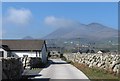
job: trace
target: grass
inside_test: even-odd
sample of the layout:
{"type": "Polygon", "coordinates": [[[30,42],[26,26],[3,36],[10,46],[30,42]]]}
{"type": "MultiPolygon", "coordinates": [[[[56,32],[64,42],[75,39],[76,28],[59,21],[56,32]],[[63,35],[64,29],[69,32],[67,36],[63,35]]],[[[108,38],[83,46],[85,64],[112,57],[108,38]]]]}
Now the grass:
{"type": "Polygon", "coordinates": [[[110,72],[108,72],[105,70],[97,68],[90,68],[87,66],[83,64],[77,63],[72,63],[74,62],[67,60],[63,55],[62,60],[63,60],[73,65],[80,70],[92,81],[120,81],[120,75],[118,76],[115,75],[110,72]]]}
{"type": "Polygon", "coordinates": [[[107,73],[107,71],[96,68],[89,68],[89,67],[82,64],[77,63],[73,63],[74,66],[80,70],[87,76],[88,76],[88,78],[92,81],[120,81],[120,75],[119,77],[109,73],[108,71],[107,73]]]}

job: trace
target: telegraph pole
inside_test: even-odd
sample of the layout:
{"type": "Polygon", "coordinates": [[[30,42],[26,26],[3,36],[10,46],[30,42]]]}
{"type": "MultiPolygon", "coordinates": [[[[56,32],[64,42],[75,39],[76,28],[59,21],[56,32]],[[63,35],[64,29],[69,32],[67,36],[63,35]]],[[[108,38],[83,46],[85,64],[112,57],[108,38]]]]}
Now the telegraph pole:
{"type": "Polygon", "coordinates": [[[80,36],[78,39],[78,54],[80,51],[80,36]]]}
{"type": "Polygon", "coordinates": [[[79,40],[79,53],[80,51],[80,37],[78,38],[79,40]]]}

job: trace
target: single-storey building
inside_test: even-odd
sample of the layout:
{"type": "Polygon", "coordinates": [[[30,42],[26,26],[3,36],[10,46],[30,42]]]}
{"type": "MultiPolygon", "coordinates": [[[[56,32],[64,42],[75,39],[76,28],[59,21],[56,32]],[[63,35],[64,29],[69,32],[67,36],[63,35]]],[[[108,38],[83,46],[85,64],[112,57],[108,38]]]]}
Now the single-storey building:
{"type": "Polygon", "coordinates": [[[6,57],[4,58],[8,57],[12,56],[11,55],[9,50],[11,49],[6,45],[0,45],[0,57],[6,57]]]}
{"type": "Polygon", "coordinates": [[[47,50],[50,51],[56,51],[60,53],[63,53],[63,49],[65,48],[62,47],[47,47],[47,50]]]}
{"type": "Polygon", "coordinates": [[[103,53],[100,49],[97,53],[102,54],[103,53]]]}
{"type": "Polygon", "coordinates": [[[110,52],[109,50],[99,50],[100,51],[96,52],[100,54],[110,52]]]}
{"type": "Polygon", "coordinates": [[[42,61],[42,62],[46,62],[47,60],[47,48],[45,40],[40,40],[34,39],[36,40],[0,40],[1,43],[2,41],[2,45],[0,45],[0,52],[2,53],[0,53],[2,57],[11,57],[9,56],[14,57],[25,57],[23,56],[31,57],[41,57],[42,61]]]}

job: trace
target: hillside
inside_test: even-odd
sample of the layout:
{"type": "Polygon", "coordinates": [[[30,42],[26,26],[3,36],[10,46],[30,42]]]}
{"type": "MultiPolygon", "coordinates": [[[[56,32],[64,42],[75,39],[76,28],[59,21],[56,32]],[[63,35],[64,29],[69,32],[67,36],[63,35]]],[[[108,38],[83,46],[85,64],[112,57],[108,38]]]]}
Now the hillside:
{"type": "Polygon", "coordinates": [[[87,25],[83,24],[79,24],[79,26],[75,27],[71,26],[73,27],[68,27],[60,28],[55,31],[44,37],[46,39],[65,39],[78,38],[82,38],[90,40],[98,40],[105,39],[110,38],[108,39],[112,38],[116,38],[118,34],[116,29],[111,28],[103,25],[101,24],[96,23],[92,23],[87,25]]]}

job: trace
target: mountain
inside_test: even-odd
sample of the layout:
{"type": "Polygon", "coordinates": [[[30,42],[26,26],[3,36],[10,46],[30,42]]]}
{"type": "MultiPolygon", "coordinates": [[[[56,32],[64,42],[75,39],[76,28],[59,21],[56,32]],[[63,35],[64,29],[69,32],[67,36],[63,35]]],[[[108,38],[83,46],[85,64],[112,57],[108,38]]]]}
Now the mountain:
{"type": "Polygon", "coordinates": [[[26,36],[21,39],[26,39],[24,40],[29,39],[34,39],[34,38],[30,36],[26,36]]]}
{"type": "Polygon", "coordinates": [[[89,40],[95,40],[108,39],[113,38],[113,39],[118,37],[118,31],[117,30],[103,25],[98,23],[92,23],[87,25],[83,24],[79,24],[79,26],[65,27],[62,28],[62,27],[53,32],[43,38],[46,39],[66,39],[77,38],[81,38],[89,40]]]}

